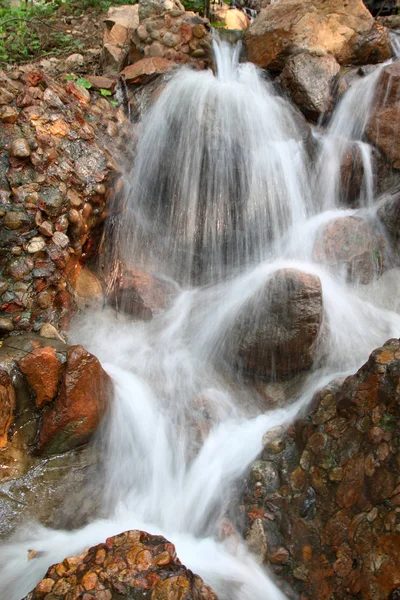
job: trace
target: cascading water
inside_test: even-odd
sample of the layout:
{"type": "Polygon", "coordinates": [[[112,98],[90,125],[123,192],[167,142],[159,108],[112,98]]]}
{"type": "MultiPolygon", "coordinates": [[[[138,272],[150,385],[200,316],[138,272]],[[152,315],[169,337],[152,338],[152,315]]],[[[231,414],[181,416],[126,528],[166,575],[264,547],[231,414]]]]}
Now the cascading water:
{"type": "MultiPolygon", "coordinates": [[[[141,125],[136,163],[132,172],[125,228],[120,240],[127,260],[139,261],[187,286],[191,282],[204,281],[209,285],[182,289],[170,309],[149,323],[131,323],[106,311],[82,320],[71,335],[99,357],[115,382],[115,398],[98,440],[105,456],[102,516],[78,531],[54,531],[35,524],[26,525],[0,552],[0,596],[9,600],[20,600],[44,574],[48,566],[131,527],[163,534],[175,544],[181,561],[211,584],[221,600],[279,600],[285,596],[241,544],[221,540],[218,533],[225,516],[233,517],[230,504],[235,497],[237,481],[260,451],[262,434],[273,426],[289,423],[317,390],[335,376],[358,368],[372,349],[400,332],[400,316],[381,307],[371,291],[366,302],[358,286],[346,283],[341,275],[313,262],[313,245],[319,225],[355,211],[338,210],[336,193],[320,201],[317,184],[313,189],[308,171],[309,162],[294,109],[275,94],[271,84],[263,80],[254,65],[237,65],[237,54],[221,41],[217,49],[219,75],[183,70],[174,77],[141,125]],[[323,349],[324,365],[307,378],[300,394],[285,408],[263,412],[256,392],[218,369],[218,360],[236,315],[279,268],[292,267],[318,276],[322,284],[325,319],[329,334],[323,349]],[[27,564],[27,551],[33,548],[38,555],[27,564]]],[[[329,130],[342,133],[343,105],[352,101],[353,88],[344,98],[329,130]]],[[[365,102],[363,122],[372,103],[375,73],[362,80],[364,98],[371,91],[371,99],[365,102]]],[[[361,128],[346,137],[361,141],[361,128]]],[[[389,278],[384,297],[394,295],[389,278]]]]}

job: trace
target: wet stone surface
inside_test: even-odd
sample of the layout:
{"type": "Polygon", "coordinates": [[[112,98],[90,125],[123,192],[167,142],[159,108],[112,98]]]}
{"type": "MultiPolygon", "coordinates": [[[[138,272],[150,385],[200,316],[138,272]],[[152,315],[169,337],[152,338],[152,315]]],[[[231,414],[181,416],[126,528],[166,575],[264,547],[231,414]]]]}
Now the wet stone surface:
{"type": "Polygon", "coordinates": [[[274,430],[264,437],[264,448],[258,461],[253,466],[248,478],[244,502],[246,518],[245,536],[250,537],[255,519],[262,524],[261,536],[264,542],[265,561],[281,580],[289,583],[302,598],[324,600],[362,598],[366,600],[385,600],[396,596],[400,583],[398,560],[400,548],[400,340],[393,339],[372,353],[367,363],[354,375],[341,382],[333,382],[315,394],[306,418],[299,418],[286,432],[282,429],[274,430]],[[274,466],[274,486],[271,482],[271,462],[274,466]]]}

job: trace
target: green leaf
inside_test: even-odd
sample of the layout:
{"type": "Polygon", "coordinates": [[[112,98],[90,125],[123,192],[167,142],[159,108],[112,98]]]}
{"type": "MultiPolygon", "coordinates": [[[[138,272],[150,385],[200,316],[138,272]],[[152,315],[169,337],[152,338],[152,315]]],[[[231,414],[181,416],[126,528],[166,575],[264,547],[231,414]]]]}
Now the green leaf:
{"type": "Polygon", "coordinates": [[[118,102],[114,100],[111,100],[109,101],[112,106],[117,107],[118,107],[118,102]]]}
{"type": "Polygon", "coordinates": [[[85,78],[79,78],[76,80],[76,84],[86,89],[90,89],[92,86],[92,84],[85,78]]]}
{"type": "Polygon", "coordinates": [[[105,97],[113,95],[112,94],[112,92],[106,89],[102,88],[100,90],[101,95],[105,97]]]}
{"type": "Polygon", "coordinates": [[[74,80],[76,79],[76,75],[72,74],[68,74],[70,75],[65,75],[64,78],[66,80],[74,80]]]}

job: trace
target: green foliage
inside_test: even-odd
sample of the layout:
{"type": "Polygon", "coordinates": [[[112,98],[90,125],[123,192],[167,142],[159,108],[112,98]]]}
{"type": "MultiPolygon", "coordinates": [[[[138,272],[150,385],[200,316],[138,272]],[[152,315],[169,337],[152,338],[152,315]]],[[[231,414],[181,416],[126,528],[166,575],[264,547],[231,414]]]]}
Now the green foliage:
{"type": "Polygon", "coordinates": [[[199,13],[202,15],[204,14],[204,0],[182,0],[182,3],[185,9],[185,10],[194,12],[199,13]]]}
{"type": "Polygon", "coordinates": [[[135,4],[137,0],[50,0],[22,1],[19,7],[10,6],[9,0],[0,0],[0,64],[8,62],[12,63],[25,62],[42,56],[66,54],[80,51],[83,47],[82,41],[62,31],[57,27],[61,16],[72,15],[81,15],[90,11],[97,13],[105,12],[111,5],[128,4],[135,4]]]}
{"type": "Polygon", "coordinates": [[[113,93],[109,90],[102,88],[100,90],[100,94],[105,97],[111,96],[112,94],[113,93]]]}
{"type": "Polygon", "coordinates": [[[76,80],[76,84],[86,89],[90,89],[92,86],[92,84],[85,78],[79,78],[76,80]]]}

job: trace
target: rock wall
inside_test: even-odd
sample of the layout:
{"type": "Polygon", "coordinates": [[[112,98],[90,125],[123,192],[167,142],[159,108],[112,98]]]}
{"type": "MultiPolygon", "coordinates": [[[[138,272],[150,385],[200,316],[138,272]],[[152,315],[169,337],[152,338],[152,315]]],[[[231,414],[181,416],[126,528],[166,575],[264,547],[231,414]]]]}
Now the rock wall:
{"type": "Polygon", "coordinates": [[[107,213],[106,206],[118,188],[117,182],[122,161],[117,145],[125,139],[120,130],[127,127],[123,113],[117,110],[95,90],[91,93],[72,80],[57,83],[43,73],[28,68],[7,74],[0,71],[0,218],[1,222],[0,243],[0,335],[5,332],[38,331],[46,323],[51,323],[65,330],[76,307],[74,285],[84,263],[95,254],[103,222],[107,213]]]}
{"type": "Polygon", "coordinates": [[[400,446],[398,432],[400,413],[400,340],[389,340],[384,346],[374,351],[365,365],[354,375],[342,382],[337,381],[317,392],[304,419],[299,419],[285,432],[281,429],[272,430],[263,439],[264,448],[257,462],[253,464],[247,483],[245,498],[246,535],[260,559],[265,561],[278,577],[290,583],[303,600],[340,598],[346,600],[356,597],[366,600],[393,600],[400,591],[400,573],[398,567],[400,543],[400,446]]]}

